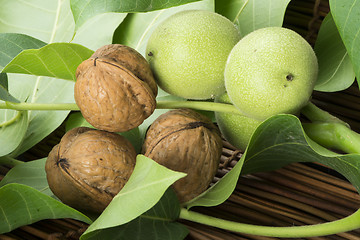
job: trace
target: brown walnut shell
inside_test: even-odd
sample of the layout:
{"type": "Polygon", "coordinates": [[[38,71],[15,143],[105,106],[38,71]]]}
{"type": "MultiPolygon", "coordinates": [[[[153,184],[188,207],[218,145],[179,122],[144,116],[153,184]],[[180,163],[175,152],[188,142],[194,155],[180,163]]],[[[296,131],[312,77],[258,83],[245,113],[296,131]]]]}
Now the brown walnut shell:
{"type": "Polygon", "coordinates": [[[54,147],[48,156],[45,167],[49,186],[53,193],[64,203],[77,209],[99,213],[102,212],[112,199],[122,188],[128,180],[135,166],[136,152],[134,148],[129,141],[119,134],[83,127],[79,127],[68,131],[62,138],[59,144],[54,147]]]}
{"type": "Polygon", "coordinates": [[[156,106],[156,101],[157,87],[148,63],[143,57],[132,48],[117,44],[113,45],[105,46],[94,53],[92,57],[82,62],[78,67],[76,73],[76,80],[74,92],[75,100],[84,118],[93,126],[98,129],[114,132],[124,132],[132,129],[138,126],[148,117],[152,114],[156,106]]]}
{"type": "Polygon", "coordinates": [[[175,109],[167,112],[155,120],[148,130],[145,139],[142,150],[143,154],[164,166],[173,170],[187,173],[187,176],[174,183],[173,187],[178,197],[180,202],[184,203],[194,198],[206,190],[213,179],[217,171],[222,151],[222,140],[220,132],[216,126],[206,117],[190,109],[175,109]]]}
{"type": "Polygon", "coordinates": [[[150,66],[145,58],[138,52],[134,49],[125,45],[117,44],[109,44],[97,49],[91,57],[92,58],[100,58],[107,59],[114,62],[118,65],[122,66],[132,72],[136,76],[140,79],[148,84],[155,96],[157,95],[158,88],[156,83],[152,72],[150,66]]]}

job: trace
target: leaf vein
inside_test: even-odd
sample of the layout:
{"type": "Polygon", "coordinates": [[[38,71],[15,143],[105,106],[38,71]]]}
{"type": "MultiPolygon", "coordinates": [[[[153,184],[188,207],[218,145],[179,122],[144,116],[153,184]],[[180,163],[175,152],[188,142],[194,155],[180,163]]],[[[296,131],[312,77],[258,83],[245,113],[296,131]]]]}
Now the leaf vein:
{"type": "Polygon", "coordinates": [[[352,5],[348,11],[348,13],[345,20],[344,24],[344,28],[342,30],[342,35],[344,35],[345,27],[346,26],[348,21],[351,14],[350,14],[353,8],[357,1],[358,0],[355,0],[352,5]]]}
{"type": "Polygon", "coordinates": [[[23,201],[29,217],[30,222],[34,221],[33,220],[33,218],[30,211],[29,212],[29,208],[28,203],[26,199],[22,194],[22,193],[17,190],[13,190],[18,193],[18,195],[23,201]]]}
{"type": "Polygon", "coordinates": [[[4,217],[8,227],[8,231],[11,231],[12,227],[11,229],[11,224],[8,219],[6,214],[2,206],[0,204],[0,209],[4,217]]]}

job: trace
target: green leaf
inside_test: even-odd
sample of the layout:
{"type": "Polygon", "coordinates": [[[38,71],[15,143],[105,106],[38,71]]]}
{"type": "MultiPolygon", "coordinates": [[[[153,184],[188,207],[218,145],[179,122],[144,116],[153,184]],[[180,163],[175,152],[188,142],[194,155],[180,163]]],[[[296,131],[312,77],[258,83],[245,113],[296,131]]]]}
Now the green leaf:
{"type": "Polygon", "coordinates": [[[10,170],[0,182],[0,187],[4,186],[11,183],[17,183],[29,186],[47,195],[52,197],[54,195],[49,188],[46,176],[45,167],[46,158],[41,159],[22,163],[17,165],[10,170]]]}
{"type": "Polygon", "coordinates": [[[65,42],[71,40],[74,34],[74,21],[71,13],[69,0],[54,1],[42,0],[27,0],[25,5],[23,0],[14,0],[10,1],[6,0],[0,0],[0,32],[5,33],[19,33],[28,35],[38,39],[46,43],[59,42],[65,42]]]}
{"type": "MultiPolygon", "coordinates": [[[[0,0],[0,32],[5,33],[17,33],[27,35],[46,43],[57,41],[67,41],[71,40],[73,36],[74,22],[70,9],[69,0],[58,1],[36,0],[28,0],[25,5],[22,0],[5,1],[7,0],[0,0]]],[[[0,155],[11,152],[12,156],[16,156],[30,148],[59,126],[66,117],[69,111],[24,111],[21,119],[14,122],[5,128],[1,128],[0,133],[0,138],[3,142],[0,155]]],[[[9,93],[17,99],[23,102],[43,102],[47,103],[58,102],[74,102],[73,97],[73,82],[58,80],[54,84],[54,79],[18,74],[8,74],[9,93]]],[[[8,121],[19,113],[17,111],[9,110],[0,110],[0,122],[8,121]]],[[[3,49],[4,52],[11,52],[11,50],[3,49]]],[[[6,46],[12,48],[12,44],[6,46]]]]}
{"type": "Polygon", "coordinates": [[[77,66],[83,61],[87,59],[92,55],[93,51],[80,45],[71,43],[51,43],[39,49],[34,49],[24,50],[11,61],[3,70],[3,72],[12,73],[19,73],[40,76],[46,76],[70,80],[75,80],[75,74],[77,66]]]}
{"type": "Polygon", "coordinates": [[[349,55],[357,78],[357,81],[360,82],[360,23],[360,1],[353,1],[330,0],[330,9],[336,25],[349,55]]]}
{"type": "Polygon", "coordinates": [[[10,33],[0,33],[0,70],[1,70],[16,56],[22,51],[26,49],[37,49],[46,45],[46,43],[35,38],[28,36],[24,34],[10,33]]]}
{"type": "Polygon", "coordinates": [[[123,136],[128,140],[129,140],[134,147],[137,153],[141,153],[142,143],[139,129],[137,126],[136,128],[129,130],[125,132],[117,133],[123,136]]]}
{"type": "Polygon", "coordinates": [[[235,188],[238,178],[240,174],[244,175],[257,172],[274,170],[295,162],[318,162],[336,170],[348,179],[357,189],[360,193],[360,154],[353,154],[345,155],[337,154],[326,149],[314,142],[305,135],[301,122],[296,116],[281,114],[270,118],[261,123],[254,133],[246,150],[242,157],[234,168],[205,192],[198,197],[185,204],[187,208],[198,206],[206,206],[208,207],[217,205],[223,202],[228,198],[235,188]]]}
{"type": "Polygon", "coordinates": [[[349,154],[347,155],[337,154],[325,149],[308,139],[304,133],[300,120],[296,117],[292,115],[277,115],[263,122],[256,130],[251,139],[244,157],[244,164],[242,172],[243,175],[255,172],[264,171],[270,171],[284,166],[291,163],[298,162],[319,162],[335,170],[347,178],[355,187],[360,192],[360,154],[349,154]]]}
{"type": "MultiPolygon", "coordinates": [[[[9,74],[9,92],[18,99],[30,103],[49,103],[47,104],[56,103],[73,103],[74,101],[73,91],[74,87],[74,82],[70,81],[45,77],[34,77],[30,75],[16,74],[9,74]]],[[[25,111],[26,120],[21,126],[19,121],[9,126],[21,129],[25,128],[26,133],[21,143],[10,155],[15,157],[29,149],[57,128],[65,119],[70,111],[44,111],[41,110],[37,111],[25,111]]],[[[0,133],[0,138],[7,142],[15,136],[2,134],[0,133]]],[[[12,110],[0,110],[0,119],[2,115],[2,111],[14,111],[12,110]]]]}
{"type": "Polygon", "coordinates": [[[156,239],[179,240],[183,240],[188,233],[187,228],[183,225],[174,221],[178,219],[180,209],[178,200],[172,188],[168,188],[167,190],[158,203],[148,211],[130,222],[123,225],[107,229],[104,229],[81,236],[82,240],[88,239],[91,240],[100,239],[98,240],[107,239],[114,239],[112,240],[121,239],[133,240],[140,239],[156,239]]]}
{"type": "Polygon", "coordinates": [[[114,32],[127,15],[126,13],[106,13],[97,15],[90,19],[86,22],[77,30],[73,40],[70,42],[80,44],[90,49],[95,50],[103,46],[104,45],[112,43],[114,32]]]}
{"type": "Polygon", "coordinates": [[[67,120],[66,121],[66,126],[65,124],[66,131],[68,131],[74,128],[78,127],[82,127],[95,128],[89,123],[88,123],[82,115],[81,112],[74,112],[69,115],[67,120]]]}
{"type": "Polygon", "coordinates": [[[270,171],[284,166],[293,162],[297,162],[316,161],[318,156],[307,143],[301,126],[301,122],[294,115],[277,115],[270,118],[263,122],[255,131],[247,147],[242,174],[246,174],[254,172],[265,171],[270,171]]]}
{"type": "Polygon", "coordinates": [[[220,13],[228,18],[238,26],[242,37],[255,30],[260,28],[276,26],[282,26],[284,17],[285,11],[290,0],[217,0],[215,4],[216,12],[220,13]]]}
{"type": "Polygon", "coordinates": [[[318,59],[319,65],[319,71],[318,78],[314,90],[330,92],[341,91],[351,86],[355,79],[355,75],[351,61],[334,22],[331,13],[329,13],[322,22],[317,38],[314,49],[318,59]]]}
{"type": "Polygon", "coordinates": [[[214,4],[213,0],[205,0],[166,9],[144,13],[129,13],[125,20],[119,27],[115,32],[113,43],[120,43],[131,47],[135,49],[143,55],[145,54],[147,42],[153,31],[160,23],[170,16],[176,13],[184,10],[197,9],[203,10],[214,11],[214,4]]]}
{"type": "Polygon", "coordinates": [[[242,169],[243,163],[243,158],[241,158],[235,166],[224,176],[217,182],[206,191],[197,197],[193,199],[185,204],[188,209],[195,206],[202,206],[209,207],[218,205],[222,203],[230,197],[233,192],[235,188],[242,169]]]}
{"type": "Polygon", "coordinates": [[[44,219],[65,218],[70,218],[79,220],[87,223],[91,223],[90,219],[81,213],[54,199],[28,186],[15,183],[11,183],[0,188],[0,234],[8,232],[21,226],[30,224],[44,219]]]}
{"type": "Polygon", "coordinates": [[[71,9],[73,13],[76,25],[76,28],[78,28],[85,22],[89,19],[99,14],[110,12],[126,13],[131,12],[145,12],[168,8],[192,2],[197,1],[198,0],[172,0],[164,1],[142,0],[143,1],[137,0],[85,0],[87,1],[79,0],[71,0],[71,9]]]}
{"type": "Polygon", "coordinates": [[[28,116],[26,111],[19,111],[3,109],[0,112],[0,156],[4,156],[10,153],[16,149],[22,141],[26,133],[27,128],[28,124],[28,116]]]}
{"type": "Polygon", "coordinates": [[[0,100],[11,102],[20,102],[20,101],[12,96],[8,91],[8,81],[7,74],[1,72],[0,75],[0,100]]]}
{"type": "MultiPolygon", "coordinates": [[[[29,117],[26,111],[18,111],[7,109],[0,109],[0,146],[1,144],[0,153],[0,157],[8,154],[15,150],[18,146],[22,142],[27,130],[28,125],[29,117]]],[[[12,81],[9,81],[8,89],[12,96],[21,101],[25,101],[29,95],[29,89],[34,87],[27,85],[29,83],[23,83],[19,86],[14,86],[12,81]]]]}
{"type": "Polygon", "coordinates": [[[152,160],[142,155],[138,155],[134,171],[126,184],[123,188],[113,199],[108,206],[93,224],[91,224],[84,234],[84,236],[95,231],[118,226],[130,222],[154,206],[160,199],[168,187],[180,178],[184,177],[186,174],[170,170],[158,164],[152,160]],[[114,214],[115,211],[118,214],[114,214]]]}
{"type": "Polygon", "coordinates": [[[8,81],[7,74],[5,73],[0,73],[0,86],[6,91],[8,91],[8,81]]]}
{"type": "MultiPolygon", "coordinates": [[[[36,49],[42,47],[46,45],[44,42],[32,37],[28,36],[24,34],[10,33],[0,33],[0,71],[15,57],[22,51],[26,49],[36,49]]],[[[8,101],[13,102],[21,102],[8,93],[8,89],[7,85],[8,85],[7,75],[4,73],[0,73],[0,100],[8,101]]]]}

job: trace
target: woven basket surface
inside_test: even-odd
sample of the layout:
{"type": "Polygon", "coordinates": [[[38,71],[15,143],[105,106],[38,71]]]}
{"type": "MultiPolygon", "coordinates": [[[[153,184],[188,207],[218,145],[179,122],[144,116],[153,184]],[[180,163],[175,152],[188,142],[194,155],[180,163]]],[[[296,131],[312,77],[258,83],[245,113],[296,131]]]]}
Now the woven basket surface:
{"type": "MultiPolygon", "coordinates": [[[[274,171],[241,176],[235,190],[228,200],[216,207],[208,208],[194,208],[194,210],[208,215],[245,223],[273,226],[290,226],[315,224],[328,221],[332,221],[349,215],[360,207],[360,197],[352,185],[331,169],[316,163],[295,163],[274,171]]],[[[87,228],[87,224],[71,219],[56,219],[54,220],[44,220],[31,225],[22,227],[4,235],[0,235],[0,239],[8,240],[21,239],[31,240],[40,239],[77,239],[87,228]]],[[[190,232],[186,239],[191,240],[252,239],[277,239],[275,238],[253,236],[229,232],[191,222],[181,221],[189,228],[190,232]]],[[[235,165],[242,155],[240,151],[231,146],[228,142],[224,141],[224,146],[220,165],[214,183],[223,176],[235,165]]],[[[360,230],[330,236],[306,239],[360,239],[360,230]]],[[[1,167],[0,175],[4,175],[8,169],[1,167]]]]}

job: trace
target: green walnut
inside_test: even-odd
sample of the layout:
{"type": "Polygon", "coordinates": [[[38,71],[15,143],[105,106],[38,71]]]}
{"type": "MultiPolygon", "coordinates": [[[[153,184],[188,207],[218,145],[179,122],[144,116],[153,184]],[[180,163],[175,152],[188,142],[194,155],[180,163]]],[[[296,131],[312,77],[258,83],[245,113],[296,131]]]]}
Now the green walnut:
{"type": "Polygon", "coordinates": [[[221,94],[225,91],[224,80],[224,70],[227,57],[233,47],[240,39],[240,35],[238,30],[232,22],[226,18],[216,13],[202,10],[186,10],[175,14],[163,21],[152,33],[147,45],[146,53],[146,57],[149,62],[159,87],[170,94],[188,99],[209,99],[221,94]]]}
{"type": "Polygon", "coordinates": [[[258,29],[241,39],[232,50],[227,61],[225,69],[225,82],[226,90],[233,104],[246,115],[250,117],[262,120],[276,114],[283,113],[297,114],[302,107],[307,104],[311,96],[314,85],[317,79],[318,67],[317,58],[312,48],[306,40],[300,35],[294,31],[283,27],[268,27],[266,28],[258,29]]]}
{"type": "MultiPolygon", "coordinates": [[[[219,112],[215,112],[215,116],[217,124],[222,134],[227,141],[235,147],[245,152],[245,150],[249,142],[251,137],[255,130],[261,122],[259,120],[241,115],[219,112]]],[[[225,103],[232,104],[229,97],[227,93],[224,94],[216,98],[215,97],[215,102],[225,103]]]]}

